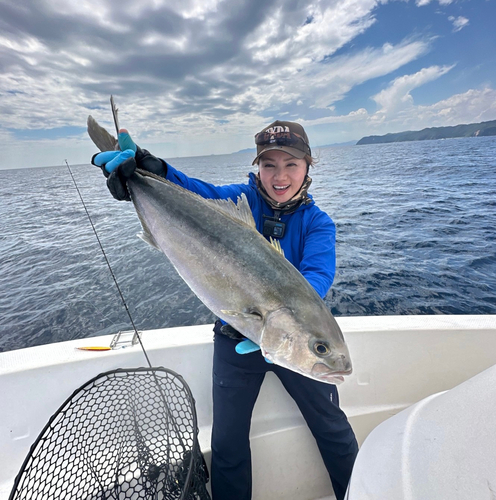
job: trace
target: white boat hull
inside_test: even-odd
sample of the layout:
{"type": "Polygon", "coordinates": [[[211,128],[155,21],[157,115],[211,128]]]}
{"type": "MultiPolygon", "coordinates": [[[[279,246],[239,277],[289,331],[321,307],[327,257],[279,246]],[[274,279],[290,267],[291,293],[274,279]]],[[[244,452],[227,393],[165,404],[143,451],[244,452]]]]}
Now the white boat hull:
{"type": "MultiPolygon", "coordinates": [[[[496,316],[390,316],[336,318],[348,343],[355,371],[339,388],[341,405],[347,414],[360,442],[381,422],[429,395],[450,389],[496,363],[496,316]]],[[[95,375],[112,369],[145,366],[146,362],[139,345],[103,352],[80,351],[75,347],[93,345],[109,346],[111,336],[65,342],[8,352],[0,354],[0,393],[2,397],[0,408],[0,499],[7,499],[15,477],[30,447],[50,417],[73,391],[95,375]]],[[[312,500],[332,496],[332,488],[314,441],[293,401],[285,392],[276,377],[269,373],[256,404],[251,432],[254,484],[254,500],[312,500]]],[[[182,375],[189,385],[195,398],[200,430],[200,443],[208,464],[210,459],[211,397],[212,325],[146,331],[143,335],[143,342],[153,365],[167,367],[182,375]]]]}
{"type": "Polygon", "coordinates": [[[495,500],[496,493],[496,365],[450,390],[429,396],[384,422],[372,431],[363,444],[354,467],[347,498],[351,500],[495,500]]]}

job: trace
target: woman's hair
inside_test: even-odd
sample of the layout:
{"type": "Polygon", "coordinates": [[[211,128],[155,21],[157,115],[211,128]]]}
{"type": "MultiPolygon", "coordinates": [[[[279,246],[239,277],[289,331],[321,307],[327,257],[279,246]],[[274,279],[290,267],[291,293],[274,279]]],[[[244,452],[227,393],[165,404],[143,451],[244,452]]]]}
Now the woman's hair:
{"type": "Polygon", "coordinates": [[[306,171],[307,176],[309,175],[310,167],[315,167],[316,163],[318,163],[318,159],[310,155],[305,155],[305,157],[304,158],[307,164],[307,173],[306,171]]]}
{"type": "Polygon", "coordinates": [[[319,159],[309,155],[305,155],[304,159],[306,160],[308,168],[309,167],[314,166],[318,163],[319,159]]]}

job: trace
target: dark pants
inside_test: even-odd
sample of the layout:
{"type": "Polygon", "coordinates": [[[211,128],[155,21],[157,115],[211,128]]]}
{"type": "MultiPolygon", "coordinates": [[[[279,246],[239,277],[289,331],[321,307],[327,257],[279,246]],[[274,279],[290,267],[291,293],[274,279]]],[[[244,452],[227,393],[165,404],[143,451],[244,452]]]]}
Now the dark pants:
{"type": "Polygon", "coordinates": [[[271,371],[277,375],[288,392],[296,402],[312,433],[315,438],[325,465],[329,473],[337,499],[343,500],[358,448],[354,433],[345,415],[340,408],[336,386],[316,381],[276,365],[267,363],[259,351],[250,354],[240,355],[234,351],[238,341],[216,333],[214,345],[213,378],[213,405],[212,460],[211,473],[213,500],[251,500],[252,489],[251,453],[249,439],[250,426],[253,408],[266,372],[271,371]]]}

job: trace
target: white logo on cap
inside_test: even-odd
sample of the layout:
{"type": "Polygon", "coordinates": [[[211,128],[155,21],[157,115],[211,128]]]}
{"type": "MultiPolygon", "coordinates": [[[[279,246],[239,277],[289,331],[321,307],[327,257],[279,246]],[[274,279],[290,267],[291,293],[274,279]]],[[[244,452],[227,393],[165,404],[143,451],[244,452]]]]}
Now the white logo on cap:
{"type": "Polygon", "coordinates": [[[274,127],[269,128],[264,132],[272,134],[287,132],[290,132],[290,130],[288,126],[276,126],[274,127]]]}
{"type": "MultiPolygon", "coordinates": [[[[290,130],[288,126],[273,126],[275,127],[268,128],[264,133],[271,134],[290,133],[290,130]]],[[[268,142],[271,143],[277,142],[275,138],[272,134],[268,142]]]]}

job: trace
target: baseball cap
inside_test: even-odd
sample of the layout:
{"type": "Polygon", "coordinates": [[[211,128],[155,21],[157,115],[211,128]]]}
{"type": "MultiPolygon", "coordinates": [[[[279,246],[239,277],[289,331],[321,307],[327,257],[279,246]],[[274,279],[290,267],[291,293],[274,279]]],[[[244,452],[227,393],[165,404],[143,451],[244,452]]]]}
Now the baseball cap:
{"type": "Polygon", "coordinates": [[[299,159],[303,158],[307,155],[311,156],[311,150],[306,132],[302,126],[296,122],[282,121],[277,120],[255,135],[255,142],[257,146],[257,155],[252,164],[257,163],[261,155],[267,151],[274,150],[281,150],[299,159]]]}

